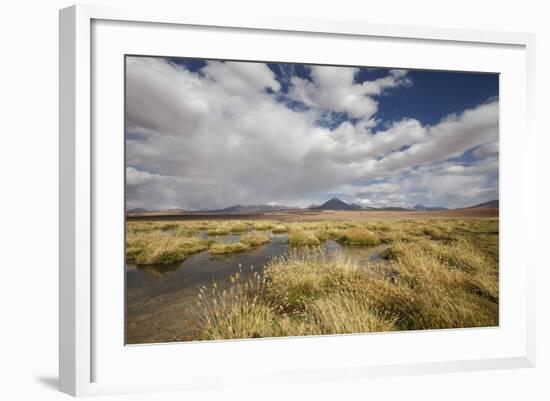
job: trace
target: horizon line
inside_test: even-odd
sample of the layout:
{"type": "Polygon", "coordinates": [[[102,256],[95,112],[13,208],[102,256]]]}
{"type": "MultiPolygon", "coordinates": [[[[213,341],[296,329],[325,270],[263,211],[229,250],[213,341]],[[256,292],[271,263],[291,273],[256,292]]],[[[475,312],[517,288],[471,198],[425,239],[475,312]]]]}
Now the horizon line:
{"type": "Polygon", "coordinates": [[[499,201],[499,198],[490,199],[486,201],[471,205],[466,205],[458,207],[447,207],[435,205],[427,205],[420,203],[418,203],[413,206],[389,205],[378,206],[360,205],[356,203],[349,203],[337,197],[333,197],[328,200],[320,204],[312,204],[309,206],[303,207],[280,204],[277,203],[273,204],[266,203],[250,204],[233,204],[229,206],[217,208],[193,209],[188,209],[177,206],[171,207],[150,209],[145,207],[125,208],[125,212],[130,212],[134,210],[146,211],[148,212],[161,211],[180,210],[186,212],[207,212],[222,211],[237,207],[276,207],[290,209],[307,210],[321,207],[325,204],[333,200],[337,200],[344,203],[349,206],[353,206],[354,205],[361,208],[357,210],[378,209],[399,208],[403,209],[414,210],[419,206],[426,208],[440,208],[448,210],[454,210],[474,207],[492,202],[499,201]]]}

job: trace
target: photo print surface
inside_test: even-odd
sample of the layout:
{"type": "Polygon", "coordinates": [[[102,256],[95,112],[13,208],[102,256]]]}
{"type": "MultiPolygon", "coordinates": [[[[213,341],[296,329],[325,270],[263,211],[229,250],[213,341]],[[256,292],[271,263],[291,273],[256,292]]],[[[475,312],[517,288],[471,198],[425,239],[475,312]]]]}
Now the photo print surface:
{"type": "Polygon", "coordinates": [[[126,195],[125,344],[240,339],[499,326],[499,74],[352,66],[338,66],[140,56],[125,57],[125,189],[126,195]]]}

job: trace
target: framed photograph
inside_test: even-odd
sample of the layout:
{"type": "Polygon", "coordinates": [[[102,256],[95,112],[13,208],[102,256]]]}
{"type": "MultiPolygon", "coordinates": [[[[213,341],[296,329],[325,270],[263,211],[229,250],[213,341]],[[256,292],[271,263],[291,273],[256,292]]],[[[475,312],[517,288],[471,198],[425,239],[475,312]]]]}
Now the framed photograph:
{"type": "Polygon", "coordinates": [[[75,6],[60,11],[60,233],[60,390],[76,395],[196,389],[262,383],[324,380],[533,366],[535,361],[533,264],[529,233],[534,232],[534,135],[532,131],[534,38],[530,35],[291,19],[220,19],[147,9],[116,9],[94,6],[75,6]]]}

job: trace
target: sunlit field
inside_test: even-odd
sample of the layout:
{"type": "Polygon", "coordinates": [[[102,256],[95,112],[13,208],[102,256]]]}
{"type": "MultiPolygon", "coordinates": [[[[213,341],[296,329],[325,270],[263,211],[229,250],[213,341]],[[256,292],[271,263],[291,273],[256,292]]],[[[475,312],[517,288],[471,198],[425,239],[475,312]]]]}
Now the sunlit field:
{"type": "Polygon", "coordinates": [[[168,334],[156,333],[140,336],[140,325],[135,321],[126,328],[135,342],[186,340],[210,340],[333,334],[495,326],[499,324],[498,217],[488,218],[423,218],[407,219],[294,221],[260,220],[127,221],[126,263],[142,271],[155,273],[169,284],[170,274],[185,275],[186,260],[193,258],[195,269],[208,269],[211,260],[233,269],[233,274],[216,276],[199,286],[179,304],[184,325],[172,324],[168,334]],[[281,251],[274,255],[266,255],[265,262],[254,265],[245,265],[246,258],[264,253],[276,242],[281,251]]]}

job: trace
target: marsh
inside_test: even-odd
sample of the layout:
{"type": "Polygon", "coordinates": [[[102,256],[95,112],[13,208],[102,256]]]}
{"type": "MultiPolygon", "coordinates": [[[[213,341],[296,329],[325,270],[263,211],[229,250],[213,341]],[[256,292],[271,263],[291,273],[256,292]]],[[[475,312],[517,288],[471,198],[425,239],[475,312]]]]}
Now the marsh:
{"type": "Polygon", "coordinates": [[[223,339],[443,328],[498,326],[498,218],[430,218],[426,219],[336,220],[301,221],[275,220],[241,220],[129,221],[127,225],[126,306],[126,342],[130,344],[213,339],[223,339]]]}

